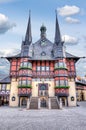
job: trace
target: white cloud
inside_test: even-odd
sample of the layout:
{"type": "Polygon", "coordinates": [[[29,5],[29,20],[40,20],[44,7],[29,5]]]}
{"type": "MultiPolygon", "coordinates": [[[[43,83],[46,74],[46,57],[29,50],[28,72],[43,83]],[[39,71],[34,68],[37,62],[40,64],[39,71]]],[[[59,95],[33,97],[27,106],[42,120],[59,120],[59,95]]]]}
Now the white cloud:
{"type": "Polygon", "coordinates": [[[12,28],[16,26],[15,23],[10,23],[9,19],[8,18],[8,17],[3,14],[0,13],[0,34],[2,34],[6,32],[12,28]]]}
{"type": "Polygon", "coordinates": [[[77,24],[81,22],[77,19],[70,17],[66,17],[65,20],[66,22],[71,24],[76,23],[77,24]]]}
{"type": "Polygon", "coordinates": [[[75,37],[74,37],[67,35],[63,35],[62,38],[63,41],[65,41],[65,44],[68,45],[74,45],[78,44],[78,39],[75,37]]]}
{"type": "Polygon", "coordinates": [[[64,16],[68,16],[76,14],[80,12],[80,8],[74,5],[73,6],[65,5],[65,6],[57,9],[57,10],[59,14],[59,15],[64,16]]]}
{"type": "Polygon", "coordinates": [[[15,48],[11,49],[4,49],[0,50],[0,55],[1,57],[12,56],[17,54],[20,53],[20,50],[15,48]]]}

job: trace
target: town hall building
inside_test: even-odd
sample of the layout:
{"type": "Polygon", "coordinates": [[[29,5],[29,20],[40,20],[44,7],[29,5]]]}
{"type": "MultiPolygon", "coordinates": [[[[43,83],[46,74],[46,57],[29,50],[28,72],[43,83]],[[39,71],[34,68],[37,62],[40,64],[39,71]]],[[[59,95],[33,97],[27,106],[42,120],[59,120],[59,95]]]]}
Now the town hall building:
{"type": "Polygon", "coordinates": [[[77,57],[65,51],[64,43],[61,38],[61,35],[58,21],[57,14],[56,13],[55,32],[54,38],[55,36],[54,42],[51,42],[51,41],[47,39],[46,34],[47,29],[43,24],[40,28],[40,36],[38,40],[34,43],[32,43],[31,22],[31,17],[29,14],[29,18],[26,32],[25,39],[22,43],[21,47],[21,51],[18,55],[7,57],[6,56],[7,59],[10,63],[10,72],[8,77],[6,77],[0,81],[0,103],[7,104],[12,107],[25,107],[29,109],[40,109],[44,108],[51,109],[58,109],[61,101],[63,106],[76,106],[76,87],[75,83],[76,73],[75,63],[79,60],[79,57],[77,57]]]}

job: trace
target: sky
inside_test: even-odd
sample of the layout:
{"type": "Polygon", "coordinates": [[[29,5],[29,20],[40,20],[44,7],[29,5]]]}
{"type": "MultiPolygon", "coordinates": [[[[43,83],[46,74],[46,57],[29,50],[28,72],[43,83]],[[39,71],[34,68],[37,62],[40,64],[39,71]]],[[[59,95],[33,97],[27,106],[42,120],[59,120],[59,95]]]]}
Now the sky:
{"type": "MultiPolygon", "coordinates": [[[[65,41],[66,51],[76,56],[82,57],[84,56],[86,57],[86,26],[86,0],[0,0],[0,57],[2,57],[14,55],[19,53],[20,52],[22,40],[24,40],[27,26],[29,14],[29,10],[31,10],[31,22],[33,43],[37,41],[40,37],[40,28],[43,23],[46,26],[47,30],[47,38],[53,42],[54,42],[55,32],[55,10],[57,11],[58,15],[58,19],[61,33],[62,39],[63,40],[65,41]]],[[[76,65],[77,75],[83,76],[86,75],[86,58],[85,59],[81,58],[77,63],[76,65]]],[[[6,64],[3,65],[4,59],[0,59],[0,69],[2,73],[3,71],[3,70],[7,72],[9,71],[9,64],[6,60],[6,64]]]]}

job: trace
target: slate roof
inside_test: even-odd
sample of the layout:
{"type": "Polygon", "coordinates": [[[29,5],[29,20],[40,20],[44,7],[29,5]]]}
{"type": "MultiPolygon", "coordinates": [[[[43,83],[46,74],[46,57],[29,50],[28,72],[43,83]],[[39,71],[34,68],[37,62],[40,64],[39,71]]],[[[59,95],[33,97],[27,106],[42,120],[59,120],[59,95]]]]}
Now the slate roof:
{"type": "Polygon", "coordinates": [[[77,81],[75,82],[77,85],[81,85],[86,86],[86,81],[77,81]]]}
{"type": "Polygon", "coordinates": [[[40,36],[41,36],[39,40],[33,44],[32,43],[31,27],[31,23],[30,12],[29,13],[29,18],[27,28],[25,37],[25,41],[22,42],[21,51],[22,52],[14,56],[8,57],[6,58],[9,60],[13,58],[16,58],[27,57],[32,60],[54,60],[60,58],[66,57],[67,58],[74,58],[76,61],[80,58],[78,57],[77,57],[66,52],[64,54],[64,46],[62,41],[61,38],[60,30],[57,16],[57,12],[56,14],[56,18],[55,33],[55,39],[54,43],[53,43],[46,38],[46,30],[47,30],[45,26],[43,24],[40,29],[41,33],[40,36]]]}
{"type": "Polygon", "coordinates": [[[0,84],[4,83],[9,84],[11,83],[11,80],[9,76],[6,77],[1,80],[0,79],[0,84]]]}
{"type": "MultiPolygon", "coordinates": [[[[29,57],[28,58],[32,60],[43,60],[44,59],[44,60],[49,60],[50,59],[50,60],[55,60],[57,58],[53,57],[53,55],[52,55],[52,46],[53,46],[53,43],[50,42],[51,43],[51,45],[49,44],[50,46],[48,47],[48,45],[45,46],[45,49],[43,47],[41,47],[41,45],[39,45],[41,41],[41,40],[37,41],[34,45],[31,45],[29,49],[31,50],[29,51],[29,57]],[[47,52],[46,55],[44,55],[43,56],[41,54],[44,54],[45,51],[47,50],[47,52]],[[33,48],[34,48],[34,51],[33,51],[33,48]],[[34,55],[31,54],[34,53],[34,55]],[[47,50],[49,48],[49,50],[47,50]],[[36,45],[35,45],[36,44],[36,45]],[[50,50],[50,51],[49,51],[50,50]],[[31,51],[31,52],[30,52],[31,51]],[[32,51],[33,51],[33,52],[32,51]]],[[[66,58],[71,59],[72,58],[76,60],[79,60],[80,59],[80,57],[70,54],[70,53],[66,52],[66,58]]],[[[21,58],[21,53],[18,54],[14,56],[6,57],[8,60],[13,58],[21,58]]],[[[48,44],[49,41],[47,40],[48,41],[47,44],[48,44]]]]}
{"type": "Polygon", "coordinates": [[[32,60],[37,59],[38,61],[38,59],[42,60],[46,60],[53,59],[52,51],[53,49],[53,43],[51,42],[46,38],[42,39],[39,39],[36,43],[32,45],[32,58],[30,59],[34,59],[32,60]]]}

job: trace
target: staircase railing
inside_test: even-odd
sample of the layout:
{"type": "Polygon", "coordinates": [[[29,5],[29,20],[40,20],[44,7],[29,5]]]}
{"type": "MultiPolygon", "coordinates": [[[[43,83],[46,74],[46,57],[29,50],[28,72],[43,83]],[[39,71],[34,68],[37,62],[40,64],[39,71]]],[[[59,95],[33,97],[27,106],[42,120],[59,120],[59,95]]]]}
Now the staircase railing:
{"type": "Polygon", "coordinates": [[[57,101],[58,107],[60,110],[60,103],[57,96],[55,96],[57,101]]]}

